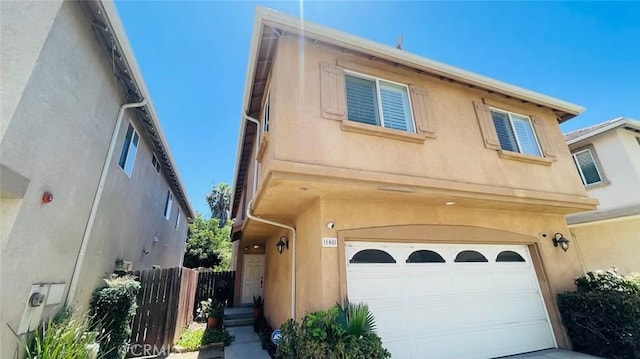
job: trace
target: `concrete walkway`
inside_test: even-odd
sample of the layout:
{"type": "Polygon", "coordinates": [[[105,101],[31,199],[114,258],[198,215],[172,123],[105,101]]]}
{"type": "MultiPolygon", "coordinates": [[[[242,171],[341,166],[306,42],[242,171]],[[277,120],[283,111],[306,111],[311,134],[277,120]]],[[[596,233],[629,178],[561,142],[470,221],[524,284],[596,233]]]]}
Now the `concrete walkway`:
{"type": "Polygon", "coordinates": [[[559,349],[549,349],[535,352],[517,355],[505,357],[502,359],[600,359],[597,357],[581,353],[559,349]]]}
{"type": "Polygon", "coordinates": [[[226,329],[235,336],[235,340],[229,346],[225,347],[224,356],[225,359],[270,359],[270,357],[266,351],[262,349],[261,341],[258,336],[254,331],[253,326],[243,326],[239,327],[230,327],[226,329]]]}

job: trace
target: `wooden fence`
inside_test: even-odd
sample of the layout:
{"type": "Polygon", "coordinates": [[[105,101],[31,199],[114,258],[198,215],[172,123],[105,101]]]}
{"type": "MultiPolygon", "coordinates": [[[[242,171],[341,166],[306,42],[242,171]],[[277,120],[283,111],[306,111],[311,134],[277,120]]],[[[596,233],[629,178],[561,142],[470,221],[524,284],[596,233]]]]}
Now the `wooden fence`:
{"type": "Polygon", "coordinates": [[[197,308],[200,302],[209,298],[215,298],[216,300],[226,302],[228,306],[232,306],[234,297],[235,271],[215,272],[209,270],[206,270],[198,272],[198,282],[195,297],[195,305],[193,314],[195,318],[197,308]]]}
{"type": "MultiPolygon", "coordinates": [[[[137,277],[141,284],[141,288],[137,300],[138,307],[132,323],[132,330],[130,341],[132,349],[144,347],[170,350],[178,339],[183,329],[191,323],[193,316],[196,290],[198,283],[198,272],[185,268],[153,269],[134,271],[131,274],[137,277]]],[[[130,355],[136,354],[132,350],[130,355]]]]}

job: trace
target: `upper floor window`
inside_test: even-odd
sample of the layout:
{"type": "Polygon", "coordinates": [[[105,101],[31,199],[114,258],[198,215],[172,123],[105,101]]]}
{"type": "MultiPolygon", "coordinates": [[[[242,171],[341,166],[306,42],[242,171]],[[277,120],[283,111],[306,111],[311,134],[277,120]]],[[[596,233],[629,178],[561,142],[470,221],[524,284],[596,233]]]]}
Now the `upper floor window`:
{"type": "Polygon", "coordinates": [[[415,128],[413,120],[408,90],[408,86],[349,72],[345,74],[346,98],[346,102],[347,116],[348,120],[393,129],[410,132],[415,132],[415,128]]]}
{"type": "Polygon", "coordinates": [[[491,115],[497,134],[501,149],[504,150],[537,156],[541,156],[540,148],[529,117],[502,110],[491,108],[491,115]]]}
{"type": "Polygon", "coordinates": [[[129,177],[131,176],[136,155],[139,141],[139,136],[137,132],[131,123],[129,123],[122,149],[119,161],[119,165],[129,177]]]}
{"type": "Polygon", "coordinates": [[[174,229],[178,230],[180,224],[181,218],[181,212],[179,209],[178,212],[175,224],[174,229]]]}
{"type": "Polygon", "coordinates": [[[153,154],[152,157],[152,165],[155,169],[155,170],[159,175],[161,166],[159,161],[155,154],[153,154]]]}
{"type": "Polygon", "coordinates": [[[594,157],[589,149],[586,149],[572,154],[575,163],[584,185],[589,185],[598,183],[602,182],[602,178],[594,160],[594,157]]]}
{"type": "Polygon", "coordinates": [[[167,220],[169,220],[171,213],[173,198],[173,196],[170,190],[168,190],[166,199],[165,206],[164,215],[167,220]]]}
{"type": "Polygon", "coordinates": [[[268,132],[269,130],[269,126],[270,106],[270,89],[269,91],[268,89],[266,98],[264,103],[263,114],[263,132],[268,132]]]}

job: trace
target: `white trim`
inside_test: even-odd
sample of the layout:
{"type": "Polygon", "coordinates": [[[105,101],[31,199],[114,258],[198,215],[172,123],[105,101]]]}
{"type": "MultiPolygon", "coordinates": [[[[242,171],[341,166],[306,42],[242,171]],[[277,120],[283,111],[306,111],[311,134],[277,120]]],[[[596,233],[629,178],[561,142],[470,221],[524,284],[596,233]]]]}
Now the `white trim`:
{"type": "MultiPolygon", "coordinates": [[[[596,136],[614,129],[627,125],[635,128],[640,130],[640,121],[626,118],[625,118],[620,121],[614,121],[610,125],[606,126],[594,131],[586,133],[586,134],[567,141],[568,146],[576,143],[596,136]]],[[[584,129],[578,129],[577,132],[584,129]]],[[[575,131],[568,133],[569,134],[575,131]]]]}
{"type": "Polygon", "coordinates": [[[180,223],[181,219],[181,211],[182,210],[178,209],[176,220],[176,222],[174,228],[176,230],[180,229],[179,228],[180,223]]]}
{"type": "Polygon", "coordinates": [[[173,201],[173,196],[172,191],[168,188],[167,196],[165,201],[164,216],[166,220],[169,220],[171,216],[172,207],[173,201]]]}
{"type": "Polygon", "coordinates": [[[505,110],[491,106],[489,105],[490,111],[494,111],[501,112],[507,114],[518,148],[518,153],[534,156],[545,157],[542,150],[532,121],[530,116],[511,111],[505,110]],[[528,120],[529,126],[533,134],[536,145],[540,155],[529,154],[522,152],[522,147],[513,123],[512,114],[526,118],[528,120]]]}
{"type": "MultiPolygon", "coordinates": [[[[344,74],[349,76],[358,77],[365,80],[369,80],[374,81],[376,88],[376,97],[378,109],[379,116],[379,120],[380,124],[376,125],[383,128],[387,128],[384,124],[384,114],[382,106],[382,102],[380,90],[380,82],[382,82],[401,87],[405,88],[408,104],[409,102],[409,114],[412,126],[413,127],[411,131],[405,129],[405,132],[412,133],[417,133],[417,129],[413,112],[412,106],[409,86],[405,84],[389,80],[382,78],[360,73],[355,71],[344,69],[344,74]]],[[[348,107],[347,109],[347,121],[348,119],[348,107]]],[[[346,96],[346,87],[345,89],[345,98],[346,96]]],[[[345,82],[345,88],[346,86],[346,80],[345,82]]]]}
{"type": "Polygon", "coordinates": [[[135,167],[135,158],[136,160],[138,150],[140,146],[141,138],[138,131],[132,121],[128,121],[128,124],[126,128],[120,154],[118,158],[118,167],[124,172],[127,177],[131,178],[135,167]],[[121,165],[120,162],[126,141],[127,133],[129,129],[130,125],[133,131],[127,147],[127,152],[125,156],[124,164],[121,165]],[[138,137],[138,142],[136,145],[135,151],[131,157],[131,173],[127,173],[126,168],[130,158],[129,156],[129,152],[136,136],[138,137]]]}
{"type": "Polygon", "coordinates": [[[161,165],[157,157],[153,152],[152,154],[152,166],[158,175],[160,174],[161,166],[161,165]]]}
{"type": "Polygon", "coordinates": [[[578,170],[582,180],[583,185],[588,188],[590,186],[602,183],[603,182],[603,178],[601,174],[592,152],[590,148],[585,149],[571,153],[573,160],[578,170]],[[583,171],[577,159],[577,155],[584,152],[588,152],[592,162],[600,179],[599,181],[591,183],[586,183],[586,179],[584,175],[583,171]]]}

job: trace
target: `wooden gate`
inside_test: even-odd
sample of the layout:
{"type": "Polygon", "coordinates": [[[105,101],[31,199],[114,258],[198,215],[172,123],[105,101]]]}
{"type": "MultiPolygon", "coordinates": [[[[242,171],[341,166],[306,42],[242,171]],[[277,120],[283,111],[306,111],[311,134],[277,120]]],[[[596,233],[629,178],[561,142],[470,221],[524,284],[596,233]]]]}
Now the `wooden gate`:
{"type": "Polygon", "coordinates": [[[206,300],[209,298],[214,298],[219,301],[226,302],[228,306],[233,306],[235,275],[235,271],[214,272],[210,270],[199,271],[198,274],[197,288],[195,296],[193,316],[195,317],[197,309],[201,301],[206,300]]]}
{"type": "Polygon", "coordinates": [[[167,353],[179,338],[183,329],[191,323],[194,309],[194,300],[198,279],[198,272],[185,268],[174,268],[140,270],[129,273],[138,278],[141,284],[140,291],[137,300],[138,309],[132,323],[132,331],[130,339],[130,349],[129,356],[137,356],[142,348],[150,348],[154,351],[165,350],[167,353]]]}

